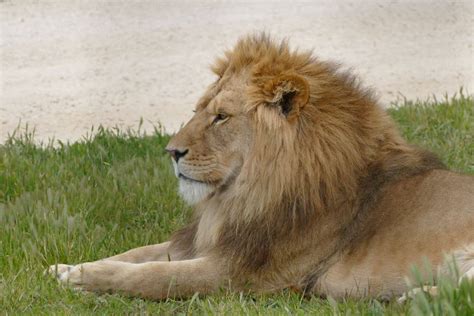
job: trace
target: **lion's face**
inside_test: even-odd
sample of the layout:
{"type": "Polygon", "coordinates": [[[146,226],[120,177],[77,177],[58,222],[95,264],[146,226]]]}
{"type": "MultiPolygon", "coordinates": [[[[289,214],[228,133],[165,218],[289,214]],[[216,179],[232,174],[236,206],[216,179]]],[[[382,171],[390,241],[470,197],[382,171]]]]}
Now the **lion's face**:
{"type": "Polygon", "coordinates": [[[171,154],[176,176],[179,178],[179,189],[182,196],[188,203],[194,204],[202,200],[220,187],[231,184],[238,175],[252,142],[252,126],[249,115],[245,110],[247,84],[245,78],[243,75],[230,78],[222,78],[217,82],[211,85],[196,106],[195,114],[189,122],[172,138],[167,147],[167,151],[171,154]]]}

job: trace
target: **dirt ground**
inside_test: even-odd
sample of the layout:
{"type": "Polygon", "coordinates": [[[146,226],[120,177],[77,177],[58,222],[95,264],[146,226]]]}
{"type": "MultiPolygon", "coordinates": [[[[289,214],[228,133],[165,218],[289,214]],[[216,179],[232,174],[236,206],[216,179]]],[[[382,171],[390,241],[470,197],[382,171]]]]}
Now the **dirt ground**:
{"type": "Polygon", "coordinates": [[[89,131],[92,125],[136,127],[141,116],[145,120],[145,129],[159,122],[171,133],[191,117],[193,107],[204,88],[214,79],[208,68],[214,57],[233,44],[241,36],[252,31],[267,30],[278,38],[288,37],[294,47],[312,50],[323,59],[340,61],[360,75],[366,84],[377,90],[385,107],[402,95],[410,99],[455,93],[462,85],[470,92],[474,91],[473,62],[473,2],[421,1],[317,1],[307,2],[281,1],[130,1],[73,1],[69,0],[43,1],[0,1],[0,143],[21,123],[35,126],[38,141],[54,137],[63,140],[75,140],[89,131]]]}

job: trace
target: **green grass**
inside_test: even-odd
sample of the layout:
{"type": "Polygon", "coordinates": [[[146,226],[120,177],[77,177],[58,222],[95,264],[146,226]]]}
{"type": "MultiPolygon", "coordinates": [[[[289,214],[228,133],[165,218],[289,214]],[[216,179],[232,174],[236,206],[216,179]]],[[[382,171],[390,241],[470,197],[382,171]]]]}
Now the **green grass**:
{"type": "MultiPolygon", "coordinates": [[[[143,245],[161,242],[167,239],[171,232],[185,223],[191,212],[175,193],[176,181],[164,150],[168,137],[156,132],[148,137],[139,132],[98,129],[93,136],[72,144],[35,145],[32,133],[23,130],[0,147],[0,314],[133,314],[137,313],[162,314],[300,314],[396,314],[401,313],[420,314],[431,313],[440,315],[454,313],[469,315],[474,313],[474,286],[465,282],[460,288],[447,281],[443,283],[440,297],[432,298],[422,294],[402,306],[394,302],[384,303],[374,300],[336,302],[332,299],[304,298],[287,290],[275,295],[248,295],[224,293],[202,298],[196,296],[191,299],[156,302],[126,298],[116,295],[98,295],[76,292],[59,286],[55,280],[42,275],[48,265],[58,262],[75,263],[94,260],[143,245]]],[[[412,142],[435,151],[453,169],[474,175],[474,103],[472,97],[460,96],[449,100],[437,102],[408,102],[389,111],[400,126],[406,138],[412,142]]]]}

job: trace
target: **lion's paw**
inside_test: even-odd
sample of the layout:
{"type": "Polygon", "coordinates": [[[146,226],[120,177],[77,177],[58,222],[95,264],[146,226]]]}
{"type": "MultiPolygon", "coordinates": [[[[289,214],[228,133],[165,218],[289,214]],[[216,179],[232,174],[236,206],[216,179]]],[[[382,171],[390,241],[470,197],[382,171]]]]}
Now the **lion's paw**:
{"type": "Polygon", "coordinates": [[[46,273],[52,275],[61,283],[70,286],[74,288],[81,288],[83,283],[83,274],[84,268],[82,267],[86,264],[71,265],[61,264],[57,264],[49,267],[46,273]]]}
{"type": "Polygon", "coordinates": [[[54,265],[49,268],[49,273],[55,275],[59,282],[75,289],[97,292],[103,292],[115,289],[116,287],[116,282],[123,283],[128,279],[129,273],[126,273],[133,265],[121,262],[109,261],[99,261],[83,263],[75,265],[54,265]]]}
{"type": "Polygon", "coordinates": [[[399,298],[398,297],[397,301],[400,305],[406,302],[410,299],[414,299],[418,294],[423,292],[426,293],[430,294],[432,296],[437,296],[438,294],[438,288],[435,286],[424,286],[421,288],[414,288],[405,293],[399,298]]]}

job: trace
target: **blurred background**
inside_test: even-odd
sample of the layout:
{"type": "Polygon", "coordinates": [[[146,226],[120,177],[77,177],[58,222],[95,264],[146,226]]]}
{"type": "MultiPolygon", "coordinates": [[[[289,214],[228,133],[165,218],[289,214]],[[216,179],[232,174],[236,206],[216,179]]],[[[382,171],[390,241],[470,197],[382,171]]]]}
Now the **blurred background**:
{"type": "Polygon", "coordinates": [[[268,30],[276,39],[289,38],[292,48],[311,49],[321,58],[340,62],[361,76],[366,85],[375,88],[384,107],[401,98],[414,100],[455,94],[461,86],[470,93],[474,90],[473,65],[473,1],[246,1],[76,1],[68,0],[46,1],[0,1],[0,143],[20,124],[36,127],[36,140],[57,139],[75,141],[90,131],[91,126],[137,127],[141,117],[147,130],[160,123],[168,133],[174,132],[191,117],[195,103],[205,87],[215,79],[207,66],[225,50],[231,48],[238,38],[250,32],[268,30]]]}

